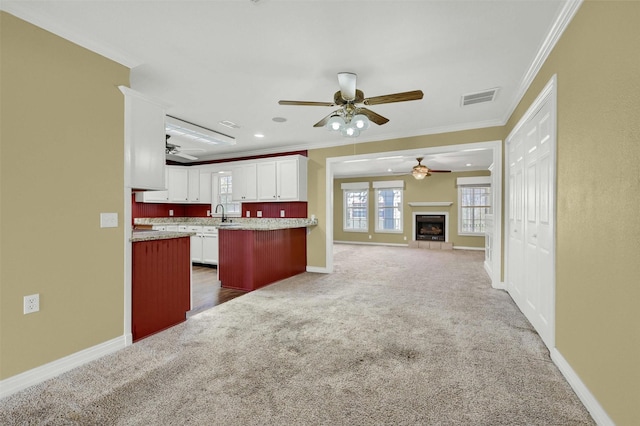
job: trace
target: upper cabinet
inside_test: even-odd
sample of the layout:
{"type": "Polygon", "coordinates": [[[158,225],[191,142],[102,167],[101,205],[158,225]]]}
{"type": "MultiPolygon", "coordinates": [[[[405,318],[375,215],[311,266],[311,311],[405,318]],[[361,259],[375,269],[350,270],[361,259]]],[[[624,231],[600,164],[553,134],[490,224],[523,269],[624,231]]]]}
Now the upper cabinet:
{"type": "Polygon", "coordinates": [[[259,201],[307,201],[307,158],[302,156],[295,156],[284,159],[279,159],[272,161],[261,162],[257,164],[257,189],[259,201]]]}
{"type": "Polygon", "coordinates": [[[238,165],[231,168],[232,172],[233,191],[232,196],[233,201],[242,201],[240,202],[257,201],[256,163],[244,163],[239,165],[238,165]]]}
{"type": "Polygon", "coordinates": [[[125,187],[144,190],[165,190],[165,125],[164,121],[165,113],[163,105],[125,86],[119,86],[125,98],[125,187]]]}

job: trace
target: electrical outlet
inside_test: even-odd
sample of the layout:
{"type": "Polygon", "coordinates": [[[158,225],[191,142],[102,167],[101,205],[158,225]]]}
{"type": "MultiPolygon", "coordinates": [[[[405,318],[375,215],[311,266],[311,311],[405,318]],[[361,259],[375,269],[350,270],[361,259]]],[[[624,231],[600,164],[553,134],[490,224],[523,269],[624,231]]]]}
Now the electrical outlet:
{"type": "Polygon", "coordinates": [[[169,211],[169,215],[171,218],[174,214],[174,212],[171,208],[169,211]]]}
{"type": "Polygon", "coordinates": [[[206,214],[208,218],[209,217],[211,216],[211,211],[209,210],[208,209],[206,214]]]}
{"type": "Polygon", "coordinates": [[[257,213],[257,217],[260,218],[262,217],[262,211],[258,210],[257,213]]]}
{"type": "Polygon", "coordinates": [[[247,210],[246,213],[246,217],[249,218],[250,216],[250,211],[247,210]]]}
{"type": "Polygon", "coordinates": [[[280,217],[283,218],[285,217],[285,210],[280,210],[280,217]]]}
{"type": "Polygon", "coordinates": [[[26,314],[37,312],[39,311],[39,294],[33,294],[35,295],[24,296],[24,300],[23,313],[26,314]]]}
{"type": "Polygon", "coordinates": [[[369,235],[368,238],[371,239],[372,239],[372,235],[369,235]]]}

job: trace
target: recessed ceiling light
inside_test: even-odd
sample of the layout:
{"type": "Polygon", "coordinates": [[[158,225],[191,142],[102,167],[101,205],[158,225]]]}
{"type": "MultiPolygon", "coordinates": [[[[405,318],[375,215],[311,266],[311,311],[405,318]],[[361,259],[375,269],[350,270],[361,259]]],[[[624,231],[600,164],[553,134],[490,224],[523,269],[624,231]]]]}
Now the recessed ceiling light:
{"type": "Polygon", "coordinates": [[[467,163],[466,166],[469,167],[473,165],[471,163],[467,163]]]}
{"type": "Polygon", "coordinates": [[[393,171],[390,167],[388,170],[387,168],[387,172],[392,172],[393,171]]]}
{"type": "Polygon", "coordinates": [[[287,119],[283,117],[275,117],[271,120],[275,121],[273,122],[282,123],[287,121],[287,119]]]}
{"type": "Polygon", "coordinates": [[[259,138],[263,138],[264,136],[264,134],[258,133],[254,134],[254,137],[259,138]]]}

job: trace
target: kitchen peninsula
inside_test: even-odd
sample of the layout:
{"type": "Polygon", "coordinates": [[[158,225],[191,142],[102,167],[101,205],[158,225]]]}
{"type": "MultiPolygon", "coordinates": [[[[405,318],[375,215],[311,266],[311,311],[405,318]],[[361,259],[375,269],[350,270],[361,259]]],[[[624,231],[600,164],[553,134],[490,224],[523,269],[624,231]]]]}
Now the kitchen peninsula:
{"type": "Polygon", "coordinates": [[[132,244],[132,334],[134,342],[138,340],[182,322],[186,320],[186,313],[190,308],[191,263],[190,256],[190,233],[167,232],[147,230],[143,231],[134,230],[131,240],[132,244]]]}
{"type": "Polygon", "coordinates": [[[306,268],[306,242],[307,228],[317,225],[317,219],[299,219],[231,218],[232,222],[222,222],[216,218],[163,218],[136,218],[133,225],[191,225],[214,226],[218,228],[219,253],[218,268],[218,277],[222,287],[247,291],[251,291],[285,278],[304,272],[306,268]]]}

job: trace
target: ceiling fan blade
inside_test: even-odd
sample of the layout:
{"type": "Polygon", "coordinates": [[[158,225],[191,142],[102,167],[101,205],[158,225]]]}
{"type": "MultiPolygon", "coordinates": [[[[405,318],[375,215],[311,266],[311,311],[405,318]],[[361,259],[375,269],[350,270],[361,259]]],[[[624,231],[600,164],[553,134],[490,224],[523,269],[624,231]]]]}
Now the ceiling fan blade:
{"type": "Polygon", "coordinates": [[[332,116],[336,114],[336,111],[335,111],[330,114],[326,116],[314,125],[313,127],[324,127],[332,116]]]}
{"type": "Polygon", "coordinates": [[[356,96],[356,86],[357,76],[355,73],[345,72],[339,72],[338,75],[338,81],[342,98],[346,101],[353,101],[356,96]]]}
{"type": "Polygon", "coordinates": [[[285,105],[306,106],[334,106],[334,103],[326,102],[303,101],[302,101],[281,100],[277,103],[280,105],[285,105]]]}
{"type": "Polygon", "coordinates": [[[389,121],[390,120],[366,108],[358,108],[358,113],[365,115],[371,121],[379,125],[383,125],[389,121]]]}
{"type": "Polygon", "coordinates": [[[408,101],[414,100],[418,100],[423,98],[423,92],[419,90],[412,91],[392,94],[373,97],[364,99],[364,105],[375,105],[389,103],[408,101]]]}
{"type": "Polygon", "coordinates": [[[432,173],[451,173],[451,170],[437,170],[429,169],[429,172],[432,173]]]}

